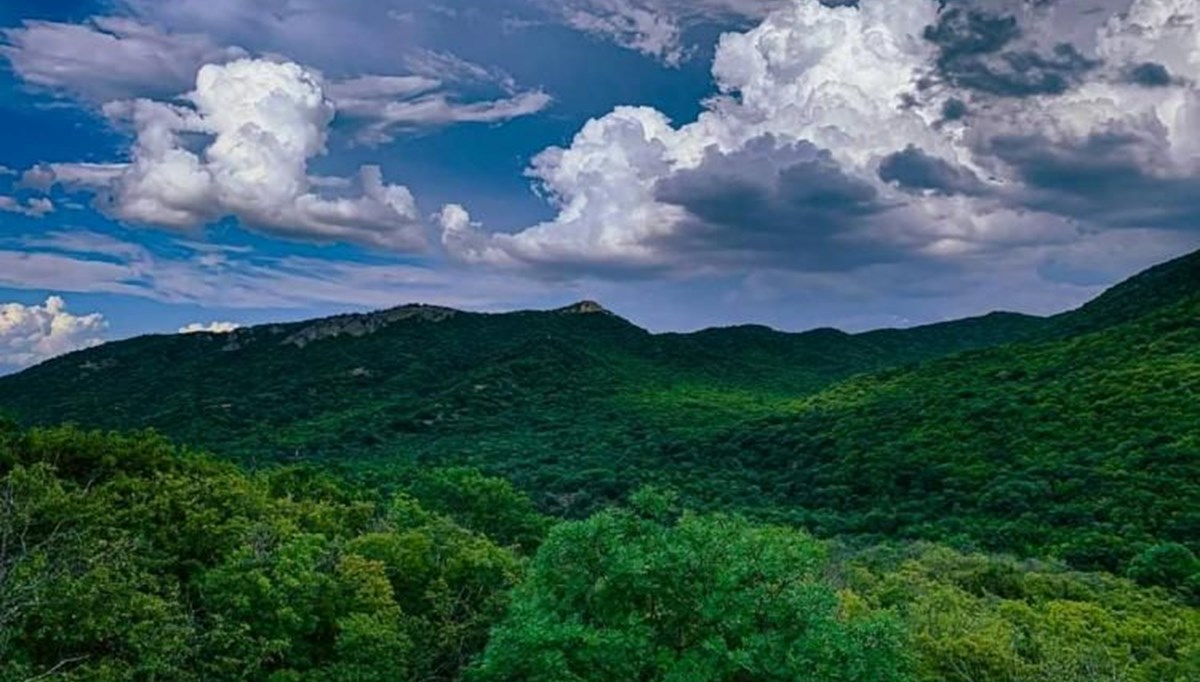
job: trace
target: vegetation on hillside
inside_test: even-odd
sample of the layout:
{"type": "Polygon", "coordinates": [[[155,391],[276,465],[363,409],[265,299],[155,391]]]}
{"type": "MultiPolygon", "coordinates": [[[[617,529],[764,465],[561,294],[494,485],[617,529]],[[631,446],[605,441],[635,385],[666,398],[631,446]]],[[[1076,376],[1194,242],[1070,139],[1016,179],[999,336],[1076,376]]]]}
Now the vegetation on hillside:
{"type": "Polygon", "coordinates": [[[550,312],[477,315],[426,306],[216,334],[142,338],[82,351],[0,381],[0,407],[36,429],[0,425],[0,679],[149,680],[546,680],[1036,682],[1195,682],[1200,670],[1200,253],[1145,272],[1075,312],[1045,319],[1003,314],[904,331],[786,334],[755,326],[655,336],[591,305],[550,312]],[[64,421],[136,434],[123,436],[55,426],[64,421]],[[223,459],[177,449],[145,426],[223,459]]]}
{"type": "Polygon", "coordinates": [[[289,468],[250,474],[190,451],[176,449],[154,435],[107,435],[68,428],[25,431],[0,428],[0,680],[147,680],[356,681],[387,680],[734,682],[746,680],[1013,682],[1187,682],[1200,677],[1200,612],[1164,591],[1106,575],[1068,572],[1059,565],[962,554],[935,545],[905,544],[858,550],[829,544],[792,528],[758,525],[741,517],[680,511],[669,494],[643,489],[626,508],[605,510],[585,520],[554,523],[531,514],[530,502],[501,482],[459,469],[403,482],[427,497],[350,486],[317,471],[289,468]],[[490,519],[479,515],[481,503],[497,511],[490,519]]]}
{"type": "MultiPolygon", "coordinates": [[[[688,446],[666,446],[663,455],[676,470],[722,469],[758,494],[755,503],[775,518],[805,525],[823,534],[849,533],[968,541],[981,547],[1024,555],[1062,557],[1078,568],[1125,572],[1171,545],[1200,553],[1200,297],[1194,297],[1126,325],[1057,342],[1016,345],[964,354],[917,367],[855,378],[800,401],[793,408],[688,446]]],[[[1180,577],[1179,587],[1193,593],[1200,586],[1200,574],[1180,577]]]]}

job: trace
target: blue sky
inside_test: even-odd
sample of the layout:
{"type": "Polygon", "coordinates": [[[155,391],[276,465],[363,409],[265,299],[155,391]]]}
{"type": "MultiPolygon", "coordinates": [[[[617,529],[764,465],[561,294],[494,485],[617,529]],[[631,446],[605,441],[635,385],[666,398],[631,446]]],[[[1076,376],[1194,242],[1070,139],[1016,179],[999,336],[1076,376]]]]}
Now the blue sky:
{"type": "Polygon", "coordinates": [[[753,322],[785,328],[906,326],[1005,309],[1047,314],[1071,307],[1148,265],[1200,247],[1200,36],[1195,3],[1185,0],[954,1],[680,0],[132,0],[46,2],[19,0],[0,6],[0,372],[87,345],[143,333],[173,333],[190,325],[243,325],[424,301],[478,310],[557,306],[589,297],[656,331],[753,322]]]}

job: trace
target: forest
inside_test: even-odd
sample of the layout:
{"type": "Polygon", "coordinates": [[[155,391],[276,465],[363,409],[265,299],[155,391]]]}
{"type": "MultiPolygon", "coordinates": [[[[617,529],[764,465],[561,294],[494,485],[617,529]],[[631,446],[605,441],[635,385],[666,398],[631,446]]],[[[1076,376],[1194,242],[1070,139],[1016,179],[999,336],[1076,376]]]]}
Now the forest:
{"type": "Polygon", "coordinates": [[[70,354],[0,381],[0,516],[0,680],[702,681],[1195,682],[1200,675],[1200,253],[1139,274],[1076,311],[1045,319],[1005,313],[925,327],[852,335],[828,329],[793,335],[753,326],[656,336],[591,303],[554,311],[483,315],[424,306],[216,334],[143,337],[70,354]]]}

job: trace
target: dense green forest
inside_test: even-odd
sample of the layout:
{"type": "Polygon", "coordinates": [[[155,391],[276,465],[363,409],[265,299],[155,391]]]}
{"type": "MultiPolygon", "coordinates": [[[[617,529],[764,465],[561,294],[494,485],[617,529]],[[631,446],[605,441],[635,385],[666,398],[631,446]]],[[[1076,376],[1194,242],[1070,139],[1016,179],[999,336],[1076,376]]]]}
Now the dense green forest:
{"type": "Polygon", "coordinates": [[[0,679],[157,680],[818,680],[1000,682],[1200,679],[1200,253],[1143,272],[1076,311],[1045,319],[1006,313],[924,327],[853,335],[827,329],[793,335],[755,326],[656,336],[588,302],[557,311],[483,315],[424,306],[216,334],[144,337],[75,353],[0,380],[0,409],[14,417],[0,432],[0,679]]]}
{"type": "Polygon", "coordinates": [[[311,468],[274,468],[253,474],[194,452],[178,450],[152,434],[118,436],[66,428],[24,431],[6,425],[0,435],[0,679],[131,680],[490,680],[853,681],[1191,681],[1200,677],[1200,612],[1165,591],[1104,574],[1072,572],[1060,564],[997,558],[917,542],[864,549],[818,539],[796,528],[755,524],[739,516],[683,512],[671,494],[643,488],[627,504],[579,521],[552,522],[506,482],[459,470],[426,470],[390,493],[348,485],[311,468]]]}

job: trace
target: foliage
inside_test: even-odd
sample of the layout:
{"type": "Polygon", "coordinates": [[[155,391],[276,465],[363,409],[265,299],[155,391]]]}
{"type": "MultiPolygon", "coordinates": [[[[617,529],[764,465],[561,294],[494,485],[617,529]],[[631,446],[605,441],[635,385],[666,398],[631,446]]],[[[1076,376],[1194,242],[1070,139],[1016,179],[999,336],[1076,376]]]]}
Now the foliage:
{"type": "MultiPolygon", "coordinates": [[[[823,534],[857,534],[962,542],[990,550],[1064,558],[1077,568],[1123,573],[1138,553],[1165,542],[1200,552],[1200,366],[1200,297],[1193,297],[1130,324],[1057,342],[1017,345],[970,353],[909,369],[896,370],[847,381],[800,402],[794,410],[673,453],[678,469],[702,461],[722,463],[763,491],[760,503],[772,517],[806,525],[823,534]]],[[[1190,563],[1182,560],[1171,572],[1174,587],[1192,578],[1181,573],[1190,563]]],[[[1164,584],[1168,573],[1160,573],[1152,584],[1164,584]]]]}
{"type": "Polygon", "coordinates": [[[402,496],[374,503],[292,472],[258,477],[189,453],[179,453],[154,436],[113,436],[56,428],[8,438],[0,448],[2,508],[0,542],[0,679],[22,679],[52,672],[64,679],[140,680],[147,679],[330,680],[455,680],[484,641],[522,570],[519,556],[402,496]]]}
{"type": "Polygon", "coordinates": [[[0,381],[0,406],[29,423],[129,429],[148,427],[221,454],[225,463],[178,447],[149,431],[121,435],[56,427],[25,430],[0,417],[0,680],[477,680],[912,680],[916,682],[1192,682],[1200,673],[1200,253],[1146,272],[1077,311],[1046,319],[1001,314],[929,327],[850,335],[828,329],[789,335],[756,326],[655,336],[603,311],[479,315],[419,307],[216,335],[142,338],[82,351],[0,381]]]}
{"type": "Polygon", "coordinates": [[[605,511],[588,520],[557,526],[539,553],[524,584],[515,593],[509,616],[496,630],[473,679],[479,681],[561,682],[595,680],[697,681],[788,680],[888,682],[906,679],[900,629],[885,615],[847,613],[834,590],[820,579],[825,560],[822,546],[807,535],[786,528],[756,527],[733,517],[687,515],[672,523],[620,511],[605,511]]]}
{"type": "MultiPolygon", "coordinates": [[[[66,428],[21,432],[6,426],[0,442],[0,679],[333,681],[410,680],[838,680],[938,682],[1191,682],[1200,674],[1200,611],[1166,592],[1114,576],[1070,572],[1058,565],[960,554],[939,546],[898,544],[858,550],[822,542],[797,529],[753,523],[739,516],[687,513],[672,490],[645,488],[632,495],[631,507],[549,527],[511,487],[463,469],[421,472],[402,487],[505,537],[519,551],[526,533],[538,550],[527,570],[523,556],[429,508],[405,491],[359,489],[315,470],[292,467],[253,474],[174,447],[152,434],[107,435],[66,428]]],[[[1148,584],[1168,584],[1192,569],[1195,558],[1182,544],[1150,547],[1131,564],[1130,575],[1148,584]]]]}
{"type": "Polygon", "coordinates": [[[1159,593],[1139,589],[1127,581],[1098,574],[1073,573],[1054,565],[960,554],[936,546],[916,545],[899,548],[880,548],[856,554],[845,562],[846,581],[873,608],[892,608],[903,620],[916,661],[917,679],[941,682],[1183,682],[1200,679],[1200,611],[1176,603],[1159,593]]]}

